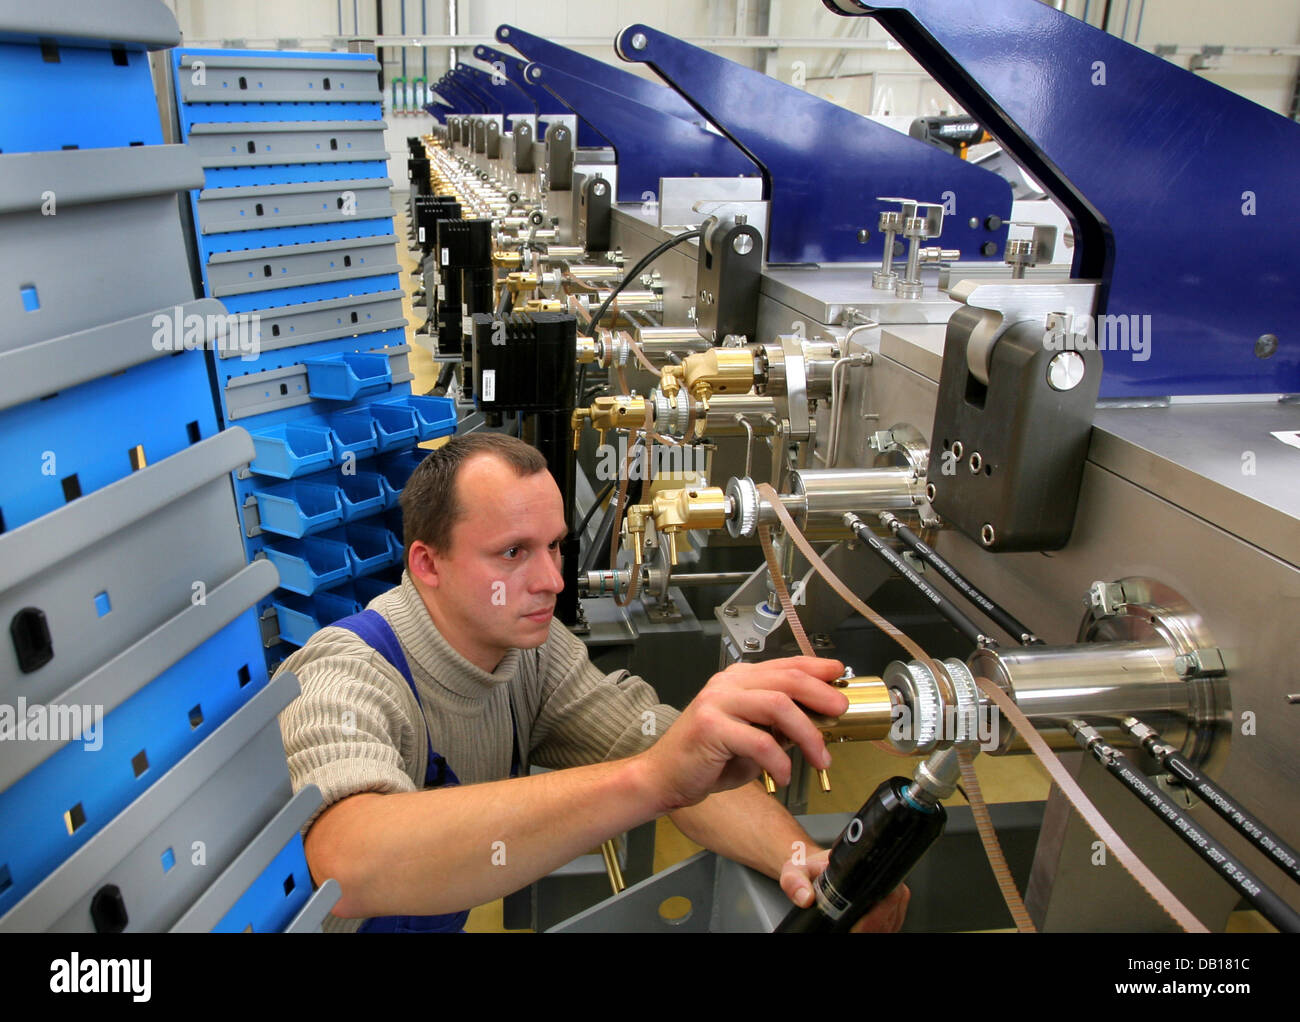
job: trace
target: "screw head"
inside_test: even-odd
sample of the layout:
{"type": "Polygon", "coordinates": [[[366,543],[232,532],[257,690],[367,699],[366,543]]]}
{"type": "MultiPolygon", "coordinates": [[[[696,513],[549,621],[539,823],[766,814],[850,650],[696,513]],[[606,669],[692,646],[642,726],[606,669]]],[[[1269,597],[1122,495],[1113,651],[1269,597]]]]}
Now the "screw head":
{"type": "Polygon", "coordinates": [[[753,651],[759,649],[759,640],[755,637],[749,637],[744,640],[743,645],[746,650],[753,651]]]}
{"type": "Polygon", "coordinates": [[[925,490],[925,494],[928,501],[933,502],[937,493],[936,486],[932,483],[927,483],[925,490]]]}
{"type": "Polygon", "coordinates": [[[998,252],[998,245],[993,242],[987,242],[980,246],[980,253],[985,256],[995,256],[998,252]]]}
{"type": "Polygon", "coordinates": [[[1254,351],[1256,358],[1265,359],[1272,357],[1277,350],[1279,341],[1276,335],[1269,333],[1260,336],[1256,341],[1254,351]]]}
{"type": "Polygon", "coordinates": [[[1050,360],[1047,371],[1047,380],[1052,389],[1063,392],[1074,389],[1084,378],[1086,370],[1082,356],[1078,352],[1066,350],[1058,353],[1050,360]]]}
{"type": "Polygon", "coordinates": [[[979,226],[979,221],[977,217],[972,217],[969,219],[968,226],[972,229],[977,229],[979,226]]]}
{"type": "Polygon", "coordinates": [[[647,37],[642,33],[639,32],[634,34],[631,41],[632,48],[636,50],[643,50],[648,43],[647,37]]]}
{"type": "Polygon", "coordinates": [[[738,617],[738,610],[736,606],[732,605],[726,605],[723,612],[726,617],[738,617]]]}
{"type": "Polygon", "coordinates": [[[732,245],[733,250],[739,255],[747,255],[753,248],[753,240],[751,236],[742,232],[733,238],[732,245]]]}
{"type": "Polygon", "coordinates": [[[605,195],[606,187],[603,182],[597,182],[593,185],[592,190],[595,195],[605,195]]]}
{"type": "Polygon", "coordinates": [[[870,230],[864,228],[857,231],[857,239],[860,244],[865,244],[870,240],[871,234],[870,230]]]}
{"type": "Polygon", "coordinates": [[[1003,221],[999,216],[991,215],[985,219],[984,224],[985,228],[990,231],[998,231],[1002,227],[1003,221]]]}

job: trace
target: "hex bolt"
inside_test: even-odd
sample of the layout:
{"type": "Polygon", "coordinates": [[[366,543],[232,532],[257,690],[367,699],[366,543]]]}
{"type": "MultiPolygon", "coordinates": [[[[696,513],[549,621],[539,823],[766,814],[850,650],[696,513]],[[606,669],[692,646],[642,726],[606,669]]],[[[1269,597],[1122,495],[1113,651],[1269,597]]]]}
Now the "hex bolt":
{"type": "Polygon", "coordinates": [[[755,651],[759,649],[759,640],[755,637],[752,636],[745,639],[743,643],[744,648],[749,651],[755,651]]]}

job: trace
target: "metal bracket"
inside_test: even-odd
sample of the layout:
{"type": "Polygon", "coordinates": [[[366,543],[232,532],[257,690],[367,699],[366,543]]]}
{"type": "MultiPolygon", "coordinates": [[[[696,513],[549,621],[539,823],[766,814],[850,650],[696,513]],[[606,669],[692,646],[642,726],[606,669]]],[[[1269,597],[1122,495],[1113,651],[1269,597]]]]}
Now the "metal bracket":
{"type": "Polygon", "coordinates": [[[881,259],[883,242],[877,233],[863,245],[858,232],[876,225],[881,208],[877,195],[914,194],[927,201],[948,202],[955,215],[950,242],[969,259],[1000,259],[1011,209],[1011,185],[992,173],[822,99],[644,25],[633,25],[620,32],[615,47],[624,61],[646,63],[761,168],[771,208],[767,258],[772,263],[853,262],[881,259]],[[818,142],[824,142],[826,153],[818,153],[818,142]]]}
{"type": "Polygon", "coordinates": [[[642,202],[646,194],[658,195],[660,178],[701,176],[724,177],[756,175],[759,169],[728,141],[681,118],[616,94],[551,66],[531,62],[526,70],[530,80],[546,88],[607,140],[618,156],[618,202],[642,202]]]}
{"type": "MultiPolygon", "coordinates": [[[[1290,169],[1300,163],[1300,128],[1286,118],[1037,0],[988,0],[979,4],[955,4],[948,0],[824,0],[830,9],[845,16],[873,16],[1064,208],[1075,232],[1073,276],[1101,280],[1097,313],[1157,325],[1161,338],[1107,355],[1101,393],[1103,398],[1197,394],[1300,393],[1300,348],[1281,358],[1256,354],[1255,341],[1300,319],[1300,294],[1269,269],[1291,265],[1293,243],[1288,226],[1300,222],[1300,201],[1290,169]],[[1140,175],[1116,173],[1115,167],[1141,167],[1140,175]],[[1258,296],[1243,306],[1242,294],[1258,296]]],[[[777,110],[767,110],[774,123],[788,123],[777,110]]]]}

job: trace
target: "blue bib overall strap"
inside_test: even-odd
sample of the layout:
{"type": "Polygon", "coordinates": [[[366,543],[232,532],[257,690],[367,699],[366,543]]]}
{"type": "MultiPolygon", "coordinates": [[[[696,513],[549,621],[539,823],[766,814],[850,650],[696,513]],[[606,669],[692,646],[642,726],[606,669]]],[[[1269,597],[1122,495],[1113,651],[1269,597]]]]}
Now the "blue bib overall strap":
{"type": "MultiPolygon", "coordinates": [[[[364,610],[359,613],[337,621],[332,625],[350,630],[378,652],[403,675],[422,713],[422,702],[399,641],[386,619],[374,610],[364,610]]],[[[462,932],[469,911],[441,915],[377,917],[366,920],[357,932],[365,933],[405,933],[462,932]]],[[[460,783],[450,765],[434,750],[426,722],[426,736],[428,755],[424,784],[425,788],[456,785],[460,783]]]]}

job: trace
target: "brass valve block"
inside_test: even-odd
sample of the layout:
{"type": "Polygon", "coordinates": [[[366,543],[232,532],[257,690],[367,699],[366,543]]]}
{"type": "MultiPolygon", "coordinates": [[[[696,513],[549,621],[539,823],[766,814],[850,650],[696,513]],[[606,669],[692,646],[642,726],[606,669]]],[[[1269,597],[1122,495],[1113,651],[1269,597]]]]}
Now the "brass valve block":
{"type": "Polygon", "coordinates": [[[752,352],[746,348],[712,348],[707,351],[690,355],[679,365],[670,365],[663,367],[660,387],[668,399],[674,399],[682,385],[698,400],[706,400],[713,394],[737,394],[750,392],[755,382],[755,366],[752,352]]]}

